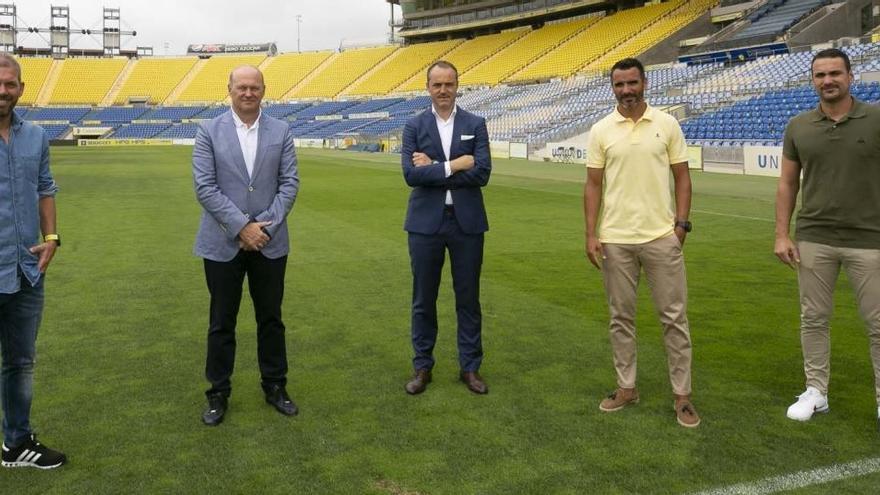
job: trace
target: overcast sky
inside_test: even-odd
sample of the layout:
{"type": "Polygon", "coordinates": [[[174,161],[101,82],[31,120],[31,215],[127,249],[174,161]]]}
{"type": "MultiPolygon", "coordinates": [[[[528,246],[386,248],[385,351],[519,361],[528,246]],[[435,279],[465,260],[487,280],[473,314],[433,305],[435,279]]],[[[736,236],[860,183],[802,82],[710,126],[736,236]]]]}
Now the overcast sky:
{"type": "MultiPolygon", "coordinates": [[[[119,8],[123,31],[137,31],[137,37],[123,36],[122,49],[133,50],[138,46],[152,46],[156,55],[184,55],[189,44],[212,43],[251,43],[276,42],[280,52],[297,51],[297,14],[303,15],[300,30],[300,43],[302,51],[339,48],[340,44],[379,44],[388,42],[390,7],[386,0],[105,0],[6,0],[17,5],[18,28],[36,27],[47,28],[51,25],[50,5],[69,7],[71,32],[83,29],[101,30],[104,7],[119,8]]],[[[71,48],[101,49],[101,36],[95,35],[71,34],[71,48]]],[[[48,33],[19,33],[18,44],[27,47],[48,47],[48,33]]],[[[399,7],[395,7],[395,20],[400,16],[399,7]]]]}

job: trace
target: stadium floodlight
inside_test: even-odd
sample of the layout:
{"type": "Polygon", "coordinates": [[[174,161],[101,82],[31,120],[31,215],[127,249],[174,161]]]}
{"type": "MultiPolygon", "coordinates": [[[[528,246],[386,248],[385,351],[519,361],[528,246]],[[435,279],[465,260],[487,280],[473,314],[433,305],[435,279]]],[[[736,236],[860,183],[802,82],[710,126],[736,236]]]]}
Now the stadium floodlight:
{"type": "Polygon", "coordinates": [[[0,4],[0,50],[7,52],[14,52],[17,42],[17,25],[16,6],[13,4],[0,4]]]}
{"type": "Polygon", "coordinates": [[[300,14],[296,14],[295,19],[296,17],[297,27],[297,52],[299,53],[301,52],[300,41],[300,29],[302,21],[302,15],[300,14]]]}
{"type": "MultiPolygon", "coordinates": [[[[49,35],[49,39],[42,38],[49,44],[52,56],[62,58],[67,56],[70,51],[70,9],[66,6],[50,6],[50,24],[49,28],[28,26],[19,28],[17,24],[16,8],[15,4],[0,4],[0,50],[18,50],[23,48],[17,46],[17,34],[26,32],[40,35],[45,32],[49,35]],[[4,22],[7,17],[12,19],[8,22],[4,22]]],[[[121,55],[121,40],[123,36],[137,36],[137,31],[123,29],[119,8],[104,8],[103,9],[103,29],[75,29],[74,34],[89,35],[102,35],[102,53],[106,56],[116,56],[121,55]]]]}

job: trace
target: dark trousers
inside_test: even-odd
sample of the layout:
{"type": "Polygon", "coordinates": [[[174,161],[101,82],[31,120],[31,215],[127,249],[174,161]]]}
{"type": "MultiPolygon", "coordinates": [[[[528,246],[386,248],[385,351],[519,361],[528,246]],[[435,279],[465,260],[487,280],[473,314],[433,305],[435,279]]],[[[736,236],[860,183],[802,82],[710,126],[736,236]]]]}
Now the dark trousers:
{"type": "Polygon", "coordinates": [[[452,209],[446,209],[440,230],[435,234],[429,235],[410,233],[408,238],[413,278],[412,315],[411,337],[415,356],[413,362],[414,369],[432,369],[434,364],[433,352],[438,330],[436,303],[446,251],[449,251],[455,296],[457,320],[457,341],[461,371],[479,371],[483,354],[481,338],[481,312],[479,300],[479,284],[483,254],[484,234],[467,234],[461,231],[452,209]]]}
{"type": "Polygon", "coordinates": [[[205,259],[204,264],[207,284],[211,298],[207,344],[206,377],[212,386],[205,394],[221,394],[227,396],[231,393],[231,377],[234,367],[236,344],[235,331],[245,275],[247,277],[257,325],[258,359],[263,387],[278,385],[285,386],[288,367],[286,354],[285,329],[281,316],[287,256],[275,259],[268,259],[260,253],[241,250],[234,259],[228,262],[218,262],[205,259]]]}

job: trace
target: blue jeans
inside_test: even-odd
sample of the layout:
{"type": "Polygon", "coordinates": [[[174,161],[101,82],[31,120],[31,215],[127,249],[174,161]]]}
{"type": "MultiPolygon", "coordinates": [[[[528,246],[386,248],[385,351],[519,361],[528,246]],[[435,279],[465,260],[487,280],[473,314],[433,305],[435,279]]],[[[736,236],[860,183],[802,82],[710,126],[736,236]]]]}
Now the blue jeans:
{"type": "Polygon", "coordinates": [[[0,400],[2,398],[4,443],[9,446],[19,446],[31,433],[29,418],[33,392],[33,378],[35,359],[35,345],[38,328],[41,320],[44,297],[44,288],[43,277],[34,288],[22,277],[22,287],[18,292],[10,294],[0,294],[0,353],[2,353],[2,373],[0,373],[0,400]]]}

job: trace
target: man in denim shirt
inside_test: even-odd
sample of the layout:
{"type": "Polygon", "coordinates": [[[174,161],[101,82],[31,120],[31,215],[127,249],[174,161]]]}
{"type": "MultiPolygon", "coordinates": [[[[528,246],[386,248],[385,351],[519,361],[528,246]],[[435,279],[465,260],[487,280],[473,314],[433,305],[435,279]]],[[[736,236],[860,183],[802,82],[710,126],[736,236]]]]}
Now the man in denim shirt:
{"type": "Polygon", "coordinates": [[[48,140],[41,128],[19,118],[13,110],[24,89],[20,66],[12,56],[0,52],[0,351],[2,355],[2,372],[0,376],[0,396],[2,400],[4,441],[2,447],[2,467],[35,467],[47,470],[61,465],[67,460],[64,455],[37,442],[29,423],[35,355],[35,341],[42,314],[44,294],[43,276],[60,241],[56,231],[55,204],[54,196],[58,189],[50,173],[48,140]]]}

